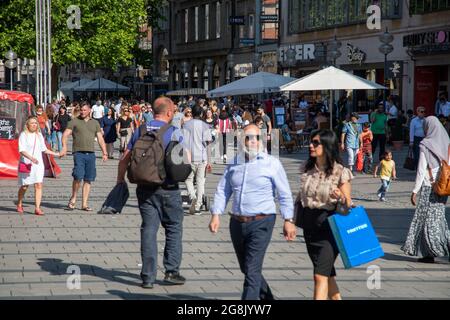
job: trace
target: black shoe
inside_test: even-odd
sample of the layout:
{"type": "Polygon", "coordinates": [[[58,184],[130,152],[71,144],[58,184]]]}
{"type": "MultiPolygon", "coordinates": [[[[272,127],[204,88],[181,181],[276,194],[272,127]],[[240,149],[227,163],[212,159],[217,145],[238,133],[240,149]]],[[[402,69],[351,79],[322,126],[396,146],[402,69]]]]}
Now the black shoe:
{"type": "Polygon", "coordinates": [[[178,273],[166,273],[165,275],[164,282],[165,284],[172,285],[182,285],[185,283],[186,279],[178,273]]]}
{"type": "Polygon", "coordinates": [[[433,263],[435,262],[434,257],[422,257],[424,258],[420,258],[419,257],[418,262],[423,263],[433,263]]]}
{"type": "Polygon", "coordinates": [[[147,289],[152,289],[154,288],[154,284],[149,282],[143,282],[142,284],[142,288],[147,289]]]}

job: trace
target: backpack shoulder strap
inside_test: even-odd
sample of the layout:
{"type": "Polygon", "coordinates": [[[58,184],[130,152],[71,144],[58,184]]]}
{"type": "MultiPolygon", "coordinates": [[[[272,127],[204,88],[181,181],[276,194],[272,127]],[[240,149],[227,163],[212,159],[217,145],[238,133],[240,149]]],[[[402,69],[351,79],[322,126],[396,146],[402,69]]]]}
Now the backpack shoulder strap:
{"type": "Polygon", "coordinates": [[[144,124],[139,127],[140,137],[142,137],[147,134],[147,128],[146,124],[144,124]]]}
{"type": "Polygon", "coordinates": [[[158,130],[157,135],[159,135],[161,139],[162,139],[164,135],[171,127],[172,126],[168,123],[167,123],[158,130]]]}

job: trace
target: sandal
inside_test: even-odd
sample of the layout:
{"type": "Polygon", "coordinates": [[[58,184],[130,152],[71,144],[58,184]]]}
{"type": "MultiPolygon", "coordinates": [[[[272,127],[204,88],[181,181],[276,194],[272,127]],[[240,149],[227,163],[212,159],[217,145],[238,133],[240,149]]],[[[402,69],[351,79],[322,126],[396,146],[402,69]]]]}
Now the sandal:
{"type": "Polygon", "coordinates": [[[75,208],[75,203],[70,201],[69,202],[67,206],[67,209],[70,210],[74,210],[75,208]]]}
{"type": "Polygon", "coordinates": [[[86,207],[81,208],[81,210],[89,212],[93,211],[93,209],[88,206],[86,207]]]}

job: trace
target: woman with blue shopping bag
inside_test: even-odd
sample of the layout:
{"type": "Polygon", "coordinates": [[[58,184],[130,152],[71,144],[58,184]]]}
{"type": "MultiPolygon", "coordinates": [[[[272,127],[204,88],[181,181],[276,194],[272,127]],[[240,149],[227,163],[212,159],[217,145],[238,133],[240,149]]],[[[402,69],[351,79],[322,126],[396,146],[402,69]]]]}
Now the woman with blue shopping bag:
{"type": "Polygon", "coordinates": [[[351,171],[344,166],[339,154],[338,137],[331,130],[319,130],[311,133],[311,142],[309,147],[310,155],[306,163],[302,165],[300,179],[301,185],[299,194],[296,203],[297,220],[296,225],[303,228],[308,254],[314,266],[314,299],[319,300],[340,300],[341,296],[335,279],[336,275],[334,263],[338,255],[339,251],[327,218],[337,211],[347,213],[351,206],[351,186],[350,182],[353,178],[351,171]]]}

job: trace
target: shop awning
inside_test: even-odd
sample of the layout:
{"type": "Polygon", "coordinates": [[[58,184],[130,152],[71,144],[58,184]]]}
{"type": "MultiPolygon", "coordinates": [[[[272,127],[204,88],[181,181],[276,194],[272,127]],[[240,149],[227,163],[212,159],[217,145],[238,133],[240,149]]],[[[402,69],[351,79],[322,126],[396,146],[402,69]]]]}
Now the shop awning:
{"type": "Polygon", "coordinates": [[[388,89],[381,85],[337,68],[330,66],[330,67],[320,70],[314,73],[286,84],[281,87],[281,91],[303,91],[326,90],[360,90],[383,89],[388,89]]]}
{"type": "Polygon", "coordinates": [[[202,88],[186,88],[188,89],[183,89],[170,91],[166,92],[165,96],[203,96],[207,94],[207,90],[206,90],[202,88]]]}
{"type": "Polygon", "coordinates": [[[277,74],[270,73],[266,72],[259,72],[220,87],[208,92],[207,97],[221,97],[230,96],[245,95],[269,93],[278,92],[280,91],[280,87],[297,79],[288,77],[277,74]]]}

